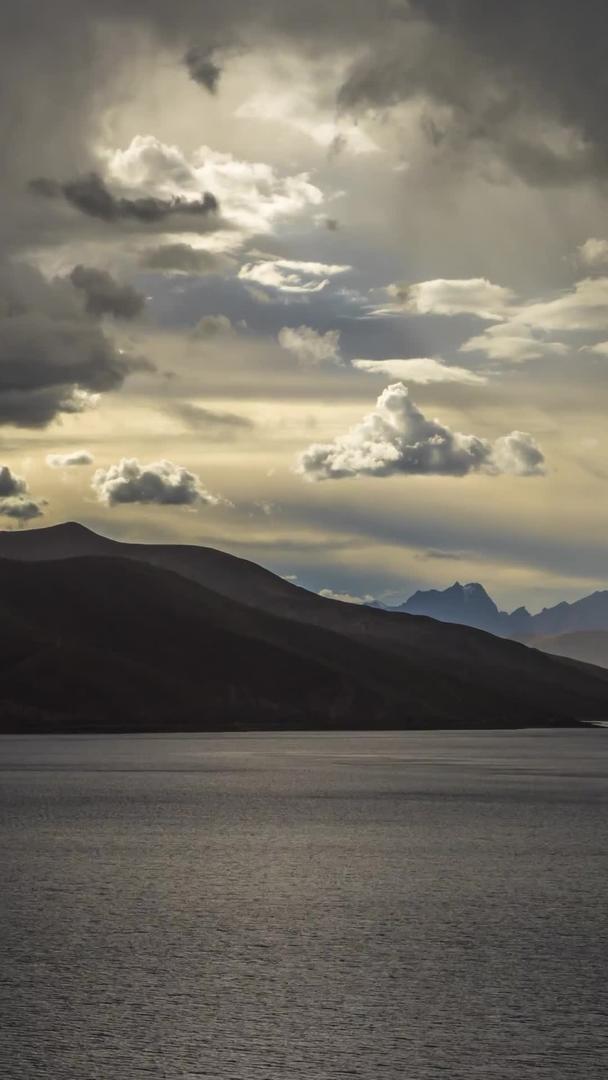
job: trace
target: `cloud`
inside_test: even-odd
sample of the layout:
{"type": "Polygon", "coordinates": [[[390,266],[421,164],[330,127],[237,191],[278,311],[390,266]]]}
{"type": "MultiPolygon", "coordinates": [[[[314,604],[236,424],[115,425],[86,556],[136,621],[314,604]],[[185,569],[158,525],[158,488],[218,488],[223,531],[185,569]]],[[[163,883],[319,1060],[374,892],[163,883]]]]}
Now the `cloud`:
{"type": "Polygon", "coordinates": [[[608,240],[597,238],[590,238],[578,247],[577,252],[579,262],[586,266],[593,268],[600,266],[606,266],[608,263],[608,240]]]}
{"type": "Polygon", "coordinates": [[[48,282],[32,268],[12,266],[4,275],[0,270],[0,423],[28,427],[44,427],[60,414],[81,412],[95,403],[97,394],[120,388],[128,374],[142,370],[152,370],[152,365],[144,359],[119,350],[103,330],[84,313],[71,286],[65,281],[48,282]]]}
{"type": "Polygon", "coordinates": [[[345,113],[329,116],[326,110],[320,108],[314,100],[315,87],[308,85],[293,86],[293,71],[289,72],[291,86],[282,79],[268,89],[257,92],[238,107],[235,115],[239,118],[276,123],[304,134],[319,146],[327,150],[329,155],[333,156],[346,151],[356,156],[377,153],[380,148],[357,122],[345,113]]]}
{"type": "Polygon", "coordinates": [[[518,363],[541,358],[545,356],[565,355],[568,351],[567,346],[560,342],[544,340],[535,335],[531,327],[510,321],[488,327],[480,334],[469,339],[460,346],[459,352],[483,351],[490,360],[518,363]]]}
{"type": "Polygon", "coordinates": [[[42,516],[43,511],[41,507],[43,503],[37,502],[30,498],[28,485],[24,478],[15,475],[7,465],[1,465],[0,470],[0,515],[8,517],[23,523],[36,517],[42,516]]]}
{"type": "Polygon", "coordinates": [[[33,194],[49,198],[64,197],[67,202],[82,213],[109,224],[117,223],[131,220],[147,225],[163,221],[171,215],[184,215],[192,218],[216,215],[220,209],[215,196],[207,191],[195,198],[186,198],[178,195],[166,198],[151,195],[127,197],[113,195],[100,175],[94,172],[60,184],[44,178],[33,179],[28,186],[33,194]]]}
{"type": "Polygon", "coordinates": [[[9,497],[0,499],[0,515],[8,517],[23,523],[43,515],[43,511],[40,504],[31,499],[22,497],[9,497]]]}
{"type": "Polygon", "coordinates": [[[514,432],[493,444],[483,438],[451,431],[437,420],[428,420],[411,400],[404,384],[396,383],[386,388],[378,398],[375,409],[345,434],[326,444],[313,444],[299,456],[295,471],[308,480],[338,479],[357,476],[428,475],[464,476],[472,472],[483,471],[490,473],[508,472],[517,475],[540,475],[543,470],[543,455],[531,436],[520,432],[514,432]]]}
{"type": "Polygon", "coordinates": [[[257,286],[246,285],[245,290],[250,297],[256,304],[271,305],[275,299],[263,289],[257,286]]]}
{"type": "Polygon", "coordinates": [[[304,324],[296,328],[283,327],[277,335],[279,343],[284,349],[293,353],[301,362],[316,365],[320,365],[327,362],[337,364],[342,363],[339,351],[339,332],[330,330],[323,334],[304,324]]]}
{"type": "Polygon", "coordinates": [[[176,402],[167,407],[167,412],[179,418],[187,427],[196,432],[201,437],[208,440],[223,440],[233,438],[239,434],[253,429],[254,425],[252,421],[245,417],[238,414],[222,412],[208,409],[190,402],[176,402]]]}
{"type": "Polygon", "coordinates": [[[231,271],[234,267],[234,261],[224,254],[209,251],[184,242],[160,245],[143,253],[141,260],[141,265],[148,269],[199,276],[210,274],[224,274],[231,271]]]}
{"type": "MultiPolygon", "coordinates": [[[[232,237],[226,236],[226,243],[233,246],[252,236],[273,233],[276,224],[323,203],[323,194],[310,180],[309,173],[281,176],[270,164],[240,160],[230,153],[218,152],[207,146],[201,146],[188,157],[176,145],[170,146],[150,135],[137,135],[125,150],[116,150],[107,158],[107,170],[114,183],[127,190],[145,190],[153,200],[179,206],[181,215],[189,214],[188,205],[196,206],[201,200],[201,191],[212,191],[221,208],[221,220],[211,215],[206,224],[233,233],[232,237]]],[[[194,230],[195,216],[191,212],[187,227],[194,230]]]]}
{"type": "Polygon", "coordinates": [[[109,507],[131,503],[177,506],[218,505],[222,500],[208,492],[203,486],[198,476],[183,467],[166,460],[143,465],[135,458],[129,459],[123,458],[119,463],[96,471],[91,482],[98,501],[109,507]]]}
{"type": "Polygon", "coordinates": [[[417,314],[452,316],[466,314],[488,321],[504,324],[504,328],[491,328],[464,345],[463,352],[481,348],[494,358],[522,360],[544,355],[549,352],[563,352],[565,348],[560,342],[544,342],[534,336],[531,329],[576,331],[583,330],[600,330],[608,327],[608,276],[583,279],[555,299],[523,303],[517,300],[512,290],[493,284],[485,279],[471,279],[455,280],[437,279],[409,285],[392,285],[387,292],[396,299],[392,305],[378,310],[377,314],[393,313],[400,310],[417,314]]]}
{"type": "Polygon", "coordinates": [[[327,588],[319,590],[319,595],[325,598],[358,605],[366,605],[374,602],[374,597],[370,595],[366,595],[362,597],[346,593],[339,593],[327,588]]]}
{"type": "Polygon", "coordinates": [[[94,462],[94,458],[90,452],[83,449],[62,454],[56,453],[51,453],[46,455],[46,464],[52,468],[64,468],[90,465],[94,462]]]}
{"type": "MultiPolygon", "coordinates": [[[[96,409],[99,403],[100,397],[100,393],[92,393],[78,386],[77,386],[70,391],[70,395],[61,404],[61,412],[72,415],[83,413],[96,409]]],[[[153,366],[146,361],[137,361],[137,366],[132,370],[141,371],[150,371],[155,370],[153,366]]]]}
{"type": "Polygon", "coordinates": [[[27,490],[27,484],[24,479],[13,474],[7,464],[0,466],[0,498],[4,498],[24,494],[27,490]]]}
{"type": "Polygon", "coordinates": [[[78,391],[107,391],[119,388],[128,374],[144,367],[144,363],[121,354],[97,327],[84,325],[76,321],[52,319],[40,312],[31,312],[0,321],[0,422],[27,427],[44,427],[59,414],[81,412],[89,400],[78,395],[78,391]]]}
{"type": "Polygon", "coordinates": [[[86,309],[88,313],[96,316],[111,315],[116,318],[129,319],[135,318],[143,311],[145,304],[145,297],[130,285],[121,285],[107,272],[95,268],[76,265],[69,276],[74,287],[83,292],[86,298],[86,309]]]}
{"type": "Polygon", "coordinates": [[[214,61],[214,49],[203,49],[193,46],[185,53],[184,62],[192,79],[212,94],[216,92],[221,74],[221,67],[214,61]]]}
{"type": "Polygon", "coordinates": [[[583,347],[581,351],[583,351],[606,358],[608,358],[608,341],[603,341],[590,346],[583,347]]]}
{"type": "Polygon", "coordinates": [[[155,0],[143,4],[130,0],[102,5],[91,0],[50,5],[44,16],[30,0],[6,26],[4,49],[5,100],[11,101],[21,123],[12,126],[11,166],[33,155],[20,153],[26,140],[53,161],[67,154],[76,162],[96,128],[97,115],[124,93],[123,69],[128,66],[139,78],[138,51],[147,44],[161,68],[161,48],[168,47],[177,59],[194,42],[202,59],[217,42],[252,49],[261,44],[267,51],[267,71],[281,55],[323,59],[343,81],[339,114],[360,118],[370,106],[382,108],[422,101],[439,106],[449,114],[448,132],[437,152],[454,147],[451,161],[461,167],[486,164],[488,151],[499,156],[512,169],[533,183],[571,183],[607,173],[606,127],[603,112],[605,61],[601,47],[606,35],[606,15],[602,3],[587,3],[582,12],[572,3],[548,7],[547,0],[518,0],[514,9],[503,0],[444,2],[433,0],[380,0],[372,5],[353,0],[328,5],[311,0],[304,13],[300,4],[263,0],[256,4],[239,0],[213,5],[181,0],[171,5],[155,0]]]}
{"type": "Polygon", "coordinates": [[[461,0],[457,3],[411,0],[401,8],[402,19],[385,23],[377,36],[371,33],[353,61],[338,96],[343,109],[361,111],[372,107],[385,109],[422,101],[445,113],[435,148],[437,155],[449,155],[452,165],[483,168],[491,157],[529,184],[540,186],[563,186],[605,177],[608,164],[608,143],[601,105],[604,83],[604,64],[600,45],[608,29],[608,17],[602,3],[585,4],[584,13],[569,4],[548,7],[547,0],[518,0],[515,8],[498,0],[461,0]]]}
{"type": "Polygon", "coordinates": [[[329,283],[330,278],[351,270],[351,266],[327,264],[317,262],[293,260],[278,258],[261,258],[257,261],[246,263],[241,267],[238,276],[243,280],[288,293],[314,293],[323,290],[329,283]]]}
{"type": "Polygon", "coordinates": [[[192,335],[197,338],[209,340],[233,335],[235,331],[231,321],[228,317],[222,314],[208,315],[202,317],[193,329],[192,335]]]}
{"type": "Polygon", "coordinates": [[[471,558],[470,554],[462,552],[452,552],[439,549],[427,549],[415,555],[417,559],[436,561],[463,561],[468,558],[471,558]]]}
{"type": "Polygon", "coordinates": [[[492,321],[502,319],[510,310],[514,300],[514,295],[510,289],[496,285],[483,278],[471,279],[435,279],[409,285],[405,284],[391,285],[387,290],[393,301],[391,307],[380,309],[379,314],[401,310],[417,314],[429,314],[450,316],[462,314],[474,315],[481,319],[492,321]]]}
{"type": "Polygon", "coordinates": [[[492,471],[520,476],[542,475],[544,471],[544,456],[537,443],[529,433],[518,431],[514,431],[507,435],[499,438],[494,443],[492,455],[492,471]]]}
{"type": "Polygon", "coordinates": [[[472,372],[467,369],[456,366],[447,366],[441,361],[434,358],[412,358],[410,359],[388,359],[382,360],[356,359],[352,360],[352,366],[358,370],[374,375],[381,375],[397,379],[404,382],[411,382],[423,385],[435,383],[458,383],[468,385],[480,385],[486,382],[485,376],[472,372]]]}
{"type": "Polygon", "coordinates": [[[567,331],[590,330],[604,330],[608,328],[608,276],[597,278],[587,278],[575,284],[573,289],[552,300],[522,305],[515,314],[516,321],[547,330],[563,330],[567,331]]]}

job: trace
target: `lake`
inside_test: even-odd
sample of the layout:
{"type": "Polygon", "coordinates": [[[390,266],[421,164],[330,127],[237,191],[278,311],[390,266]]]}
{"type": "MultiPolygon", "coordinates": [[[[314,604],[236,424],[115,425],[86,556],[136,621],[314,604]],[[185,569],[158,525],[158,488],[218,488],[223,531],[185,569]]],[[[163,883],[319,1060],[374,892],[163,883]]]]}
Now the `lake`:
{"type": "Polygon", "coordinates": [[[416,1080],[606,1079],[608,1069],[608,729],[560,731],[45,737],[0,738],[2,1005],[0,1072],[4,1080],[282,1080],[354,1078],[416,1080]]]}

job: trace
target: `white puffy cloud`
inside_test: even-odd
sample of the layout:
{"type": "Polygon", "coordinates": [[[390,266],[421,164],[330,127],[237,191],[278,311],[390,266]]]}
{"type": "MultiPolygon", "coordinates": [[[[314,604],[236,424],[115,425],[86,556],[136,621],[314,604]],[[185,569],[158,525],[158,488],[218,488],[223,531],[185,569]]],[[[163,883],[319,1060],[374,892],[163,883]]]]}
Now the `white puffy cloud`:
{"type": "Polygon", "coordinates": [[[120,462],[105,469],[98,469],[93,476],[92,485],[98,500],[109,507],[130,503],[182,506],[207,505],[218,505],[222,500],[205,489],[197,475],[171,461],[165,460],[144,465],[134,458],[130,459],[123,458],[120,462]]]}
{"type": "Polygon", "coordinates": [[[439,360],[432,358],[412,358],[410,359],[387,359],[383,360],[355,359],[351,363],[357,369],[373,375],[382,375],[408,382],[412,382],[422,385],[441,382],[451,382],[469,385],[478,385],[486,382],[485,377],[458,366],[447,366],[439,360]]]}
{"type": "Polygon", "coordinates": [[[391,305],[377,310],[376,315],[401,311],[419,314],[452,316],[466,313],[490,322],[505,324],[503,329],[493,327],[467,342],[463,351],[481,348],[494,359],[522,360],[564,351],[564,346],[557,342],[544,342],[536,337],[532,331],[595,331],[608,328],[608,276],[583,279],[554,299],[521,303],[510,289],[493,284],[485,279],[452,280],[440,279],[413,284],[390,286],[388,291],[394,301],[391,305]]]}
{"type": "Polygon", "coordinates": [[[358,605],[363,605],[373,603],[374,597],[370,595],[359,596],[346,593],[335,592],[327,587],[319,591],[319,595],[325,598],[358,605]]]}
{"type": "Polygon", "coordinates": [[[95,461],[92,455],[89,451],[83,449],[70,452],[64,454],[56,453],[50,453],[46,455],[46,464],[52,468],[61,468],[81,466],[86,466],[91,464],[95,461]]]}
{"type": "MultiPolygon", "coordinates": [[[[93,393],[80,387],[75,387],[70,394],[61,404],[61,411],[72,415],[86,412],[94,410],[98,407],[101,397],[100,393],[93,393]]],[[[150,364],[150,370],[152,369],[150,364]]]]}
{"type": "Polygon", "coordinates": [[[528,433],[516,430],[505,436],[499,438],[494,442],[492,454],[492,471],[520,476],[541,475],[544,471],[544,456],[534,438],[528,433]]]}
{"type": "Polygon", "coordinates": [[[518,308],[515,319],[518,323],[523,323],[546,330],[585,331],[603,330],[608,328],[608,276],[596,278],[588,278],[576,283],[573,289],[552,300],[524,305],[518,308]]]}
{"type": "Polygon", "coordinates": [[[243,280],[289,293],[314,293],[323,290],[329,283],[331,277],[347,272],[352,268],[347,265],[337,265],[315,262],[262,257],[254,261],[246,263],[241,267],[238,277],[243,280]]]}
{"type": "Polygon", "coordinates": [[[459,352],[483,351],[488,358],[492,360],[517,363],[552,355],[565,355],[569,349],[563,343],[544,340],[535,335],[529,326],[511,321],[489,326],[480,334],[469,339],[460,346],[459,352]]]}
{"type": "Polygon", "coordinates": [[[401,310],[417,314],[430,314],[450,316],[462,314],[474,315],[481,319],[492,321],[500,320],[507,315],[513,305],[514,297],[512,290],[492,283],[483,277],[471,279],[437,279],[411,284],[400,284],[389,286],[388,291],[393,303],[377,312],[381,314],[401,310]]]}
{"type": "Polygon", "coordinates": [[[584,265],[592,268],[608,265],[608,240],[601,238],[590,238],[579,246],[577,250],[578,260],[584,265]]]}
{"type": "MultiPolygon", "coordinates": [[[[203,145],[188,158],[177,146],[164,144],[152,135],[137,135],[126,149],[113,151],[107,157],[107,169],[110,177],[125,188],[162,199],[180,199],[191,201],[210,191],[218,201],[222,220],[226,222],[228,232],[235,231],[233,243],[255,235],[272,233],[276,224],[323,202],[323,194],[311,181],[307,172],[283,177],[270,165],[260,162],[242,161],[230,154],[216,151],[203,145]]],[[[230,247],[230,237],[226,235],[226,245],[230,247]]]]}
{"type": "Polygon", "coordinates": [[[399,474],[464,476],[477,470],[492,473],[507,472],[517,475],[537,475],[543,472],[543,455],[531,436],[520,432],[514,432],[493,444],[483,438],[452,431],[437,420],[426,418],[410,398],[404,384],[396,383],[387,387],[378,398],[375,409],[347,432],[326,444],[313,444],[301,454],[296,464],[296,472],[308,480],[337,479],[362,475],[383,477],[399,474]]]}
{"type": "Polygon", "coordinates": [[[339,351],[339,331],[328,331],[323,334],[304,324],[296,328],[284,327],[278,333],[279,344],[285,349],[296,355],[301,362],[318,365],[328,362],[338,364],[342,363],[339,351]]]}

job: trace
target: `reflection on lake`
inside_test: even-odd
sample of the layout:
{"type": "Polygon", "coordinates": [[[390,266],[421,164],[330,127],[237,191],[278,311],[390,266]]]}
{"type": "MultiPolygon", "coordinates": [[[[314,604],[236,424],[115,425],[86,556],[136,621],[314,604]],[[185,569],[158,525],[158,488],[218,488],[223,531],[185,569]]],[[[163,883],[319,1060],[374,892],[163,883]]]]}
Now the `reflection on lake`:
{"type": "Polygon", "coordinates": [[[0,738],[2,999],[0,1071],[5,1080],[166,1080],[196,1077],[245,1080],[365,1078],[523,1080],[604,1080],[608,1072],[606,973],[608,966],[608,730],[549,732],[61,737],[0,738]]]}

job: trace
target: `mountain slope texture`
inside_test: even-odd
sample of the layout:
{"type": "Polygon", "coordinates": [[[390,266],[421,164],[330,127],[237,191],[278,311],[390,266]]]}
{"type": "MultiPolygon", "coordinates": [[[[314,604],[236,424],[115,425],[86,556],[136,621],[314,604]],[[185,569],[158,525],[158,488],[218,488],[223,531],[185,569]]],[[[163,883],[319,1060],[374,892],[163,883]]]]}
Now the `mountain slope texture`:
{"type": "Polygon", "coordinates": [[[548,655],[481,631],[430,619],[351,605],[311,594],[252,563],[210,548],[117,543],[73,524],[44,529],[0,533],[0,725],[3,730],[198,730],[228,728],[399,728],[551,725],[608,717],[608,672],[548,655]]]}

